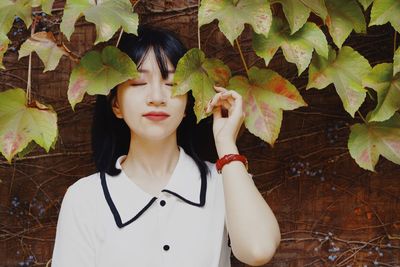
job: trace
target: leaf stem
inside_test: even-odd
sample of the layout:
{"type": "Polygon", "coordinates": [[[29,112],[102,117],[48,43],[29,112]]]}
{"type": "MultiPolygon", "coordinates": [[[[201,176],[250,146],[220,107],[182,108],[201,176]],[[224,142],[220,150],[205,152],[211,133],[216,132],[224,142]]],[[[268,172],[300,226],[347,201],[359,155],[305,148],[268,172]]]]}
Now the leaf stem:
{"type": "Polygon", "coordinates": [[[238,40],[237,38],[235,41],[238,48],[239,53],[244,66],[247,74],[248,76],[249,71],[245,60],[238,40]]]}
{"type": "MultiPolygon", "coordinates": [[[[123,33],[123,28],[121,27],[118,39],[117,40],[116,47],[118,47],[120,41],[123,33]]],[[[137,4],[140,0],[138,0],[133,4],[132,8],[132,12],[134,12],[134,9],[137,4]]]]}
{"type": "Polygon", "coordinates": [[[26,93],[26,97],[27,101],[26,105],[29,106],[31,102],[31,63],[32,51],[29,55],[28,72],[27,88],[26,93]]]}
{"type": "MultiPolygon", "coordinates": [[[[32,56],[32,52],[31,51],[29,55],[28,68],[28,77],[27,82],[26,97],[27,101],[26,104],[28,107],[31,103],[31,79],[32,59],[31,61],[32,56]]],[[[40,17],[36,16],[35,17],[31,26],[31,37],[33,36],[35,32],[35,28],[39,18],[40,17]]]]}
{"type": "Polygon", "coordinates": [[[375,101],[375,99],[370,92],[370,91],[367,90],[367,93],[371,99],[375,101]]]}
{"type": "Polygon", "coordinates": [[[120,41],[123,33],[123,29],[121,26],[121,28],[118,39],[116,45],[117,48],[118,46],[120,41]]]}
{"type": "Polygon", "coordinates": [[[367,123],[367,121],[366,120],[359,110],[357,110],[357,112],[361,118],[364,122],[366,125],[367,123]]]}
{"type": "Polygon", "coordinates": [[[202,0],[198,0],[198,13],[197,17],[198,21],[197,33],[198,45],[198,49],[201,50],[201,43],[200,30],[199,19],[199,15],[200,1],[202,0]]]}
{"type": "Polygon", "coordinates": [[[394,30],[394,49],[393,53],[395,53],[397,49],[397,32],[398,31],[394,30]]]}

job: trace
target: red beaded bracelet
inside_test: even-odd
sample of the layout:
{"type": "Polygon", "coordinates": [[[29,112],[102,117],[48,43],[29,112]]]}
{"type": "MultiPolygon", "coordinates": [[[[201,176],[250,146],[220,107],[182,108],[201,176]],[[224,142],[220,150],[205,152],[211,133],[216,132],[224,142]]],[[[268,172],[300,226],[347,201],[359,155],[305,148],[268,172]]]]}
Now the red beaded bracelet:
{"type": "Polygon", "coordinates": [[[247,171],[248,169],[248,162],[246,157],[242,155],[238,154],[228,154],[226,155],[225,155],[221,158],[217,160],[216,164],[216,168],[218,172],[218,173],[222,173],[222,167],[226,164],[232,161],[238,160],[243,162],[246,168],[247,171]]]}

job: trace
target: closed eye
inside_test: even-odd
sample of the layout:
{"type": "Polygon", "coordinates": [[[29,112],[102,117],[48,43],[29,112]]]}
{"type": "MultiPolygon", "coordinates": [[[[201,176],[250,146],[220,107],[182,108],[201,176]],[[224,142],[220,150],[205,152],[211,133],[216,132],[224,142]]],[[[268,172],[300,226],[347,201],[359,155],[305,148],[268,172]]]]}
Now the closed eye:
{"type": "Polygon", "coordinates": [[[132,83],[129,85],[134,86],[146,85],[148,83],[132,83]]]}

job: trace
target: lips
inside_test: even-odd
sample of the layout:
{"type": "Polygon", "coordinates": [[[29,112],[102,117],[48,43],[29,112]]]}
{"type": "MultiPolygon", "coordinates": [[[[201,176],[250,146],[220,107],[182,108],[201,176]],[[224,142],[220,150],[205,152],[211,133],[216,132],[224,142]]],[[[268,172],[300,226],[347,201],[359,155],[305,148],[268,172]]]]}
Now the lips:
{"type": "Polygon", "coordinates": [[[164,112],[150,112],[143,115],[143,116],[148,119],[154,121],[160,121],[165,119],[169,117],[169,114],[168,114],[164,112]]]}
{"type": "Polygon", "coordinates": [[[154,112],[150,112],[143,115],[144,116],[159,116],[168,117],[169,115],[168,113],[162,112],[158,112],[152,111],[154,112]]]}

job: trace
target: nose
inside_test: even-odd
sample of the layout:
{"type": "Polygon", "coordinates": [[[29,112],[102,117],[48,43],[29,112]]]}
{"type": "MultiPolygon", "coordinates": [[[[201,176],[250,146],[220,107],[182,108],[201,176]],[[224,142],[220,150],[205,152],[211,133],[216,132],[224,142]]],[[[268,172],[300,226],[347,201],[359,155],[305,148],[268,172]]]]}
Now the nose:
{"type": "Polygon", "coordinates": [[[164,90],[163,92],[162,83],[160,82],[152,82],[150,85],[148,92],[147,99],[147,104],[152,105],[165,105],[166,100],[166,96],[164,90]]]}

